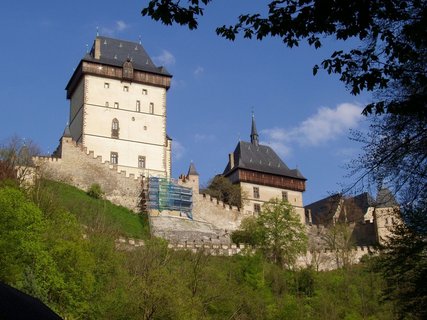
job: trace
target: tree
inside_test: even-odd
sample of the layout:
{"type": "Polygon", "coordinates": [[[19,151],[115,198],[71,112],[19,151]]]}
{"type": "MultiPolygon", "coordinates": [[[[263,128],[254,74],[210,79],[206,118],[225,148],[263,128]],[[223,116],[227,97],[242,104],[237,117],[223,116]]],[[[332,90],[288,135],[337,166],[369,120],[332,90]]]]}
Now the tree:
{"type": "Polygon", "coordinates": [[[0,146],[0,179],[6,178],[10,179],[14,179],[21,183],[25,181],[25,179],[29,178],[32,173],[31,167],[33,166],[32,158],[40,153],[39,147],[31,140],[22,139],[17,136],[12,136],[7,142],[0,146]]]}
{"type": "MultiPolygon", "coordinates": [[[[388,112],[396,114],[426,114],[426,92],[427,78],[425,66],[426,60],[427,25],[427,10],[426,0],[356,1],[304,0],[276,0],[269,2],[266,16],[260,13],[240,15],[236,24],[231,26],[223,26],[216,29],[217,34],[233,41],[240,34],[249,39],[254,38],[261,40],[268,36],[280,38],[287,47],[298,46],[304,39],[311,47],[320,48],[324,37],[330,37],[344,41],[354,37],[364,43],[364,47],[352,49],[346,52],[342,50],[335,50],[329,58],[322,61],[320,66],[329,73],[336,73],[340,75],[340,80],[350,87],[352,93],[356,95],[363,90],[369,91],[386,88],[395,80],[404,83],[412,82],[418,90],[409,93],[401,99],[382,99],[366,106],[363,114],[388,112]],[[421,70],[417,65],[424,66],[421,70]]],[[[186,6],[179,0],[151,0],[142,11],[142,16],[148,16],[167,25],[175,23],[188,26],[189,29],[196,29],[198,25],[197,20],[213,0],[188,0],[186,6]]],[[[317,74],[319,66],[315,65],[312,73],[317,74]]]]}
{"type": "Polygon", "coordinates": [[[240,239],[257,246],[269,260],[281,266],[292,268],[294,265],[298,255],[306,252],[307,238],[304,226],[300,222],[299,216],[295,213],[293,207],[286,201],[276,199],[272,199],[264,204],[258,217],[247,220],[242,222],[241,230],[233,235],[233,239],[236,239],[236,235],[245,235],[245,237],[240,237],[240,239]]]}
{"type": "Polygon", "coordinates": [[[209,185],[205,192],[213,197],[230,205],[236,206],[240,208],[242,207],[242,191],[239,185],[230,183],[230,180],[220,175],[217,175],[211,180],[209,185]]]}
{"type": "Polygon", "coordinates": [[[408,209],[406,213],[406,223],[395,225],[392,235],[388,239],[386,245],[382,250],[375,267],[385,277],[386,285],[382,295],[385,299],[393,302],[399,319],[426,319],[427,315],[427,311],[425,307],[427,303],[427,290],[425,285],[427,282],[427,225],[425,217],[425,210],[427,203],[424,202],[415,207],[408,209]]]}

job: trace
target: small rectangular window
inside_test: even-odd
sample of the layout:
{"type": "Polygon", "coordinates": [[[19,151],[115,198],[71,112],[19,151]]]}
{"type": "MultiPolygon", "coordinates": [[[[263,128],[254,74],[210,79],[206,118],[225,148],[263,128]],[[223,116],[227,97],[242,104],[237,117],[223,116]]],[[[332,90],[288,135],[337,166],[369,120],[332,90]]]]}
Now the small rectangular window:
{"type": "Polygon", "coordinates": [[[104,88],[108,89],[109,87],[109,83],[107,82],[104,83],[104,88]]]}
{"type": "Polygon", "coordinates": [[[118,153],[116,152],[111,152],[110,155],[110,163],[113,164],[118,164],[118,153]]]}
{"type": "Polygon", "coordinates": [[[253,187],[253,196],[255,199],[259,199],[260,198],[259,187],[253,187]]]}
{"type": "Polygon", "coordinates": [[[149,112],[150,114],[154,114],[154,103],[151,102],[149,105],[149,112]]]}
{"type": "Polygon", "coordinates": [[[138,112],[142,111],[140,109],[140,102],[138,99],[136,102],[136,111],[138,112]]]}
{"type": "Polygon", "coordinates": [[[142,89],[142,93],[143,95],[147,95],[148,93],[147,89],[142,89]]]}
{"type": "Polygon", "coordinates": [[[114,102],[114,108],[118,109],[119,107],[119,103],[118,102],[114,102]]]}
{"type": "Polygon", "coordinates": [[[146,164],[146,160],[145,156],[138,156],[138,168],[145,168],[146,164]]]}
{"type": "Polygon", "coordinates": [[[124,86],[123,89],[124,92],[128,92],[129,91],[129,87],[128,86],[124,86]]]}
{"type": "Polygon", "coordinates": [[[288,201],[288,193],[286,191],[282,191],[282,200],[287,201],[288,201]]]}
{"type": "Polygon", "coordinates": [[[261,212],[261,208],[260,204],[256,203],[254,205],[254,211],[255,213],[259,213],[261,212]]]}

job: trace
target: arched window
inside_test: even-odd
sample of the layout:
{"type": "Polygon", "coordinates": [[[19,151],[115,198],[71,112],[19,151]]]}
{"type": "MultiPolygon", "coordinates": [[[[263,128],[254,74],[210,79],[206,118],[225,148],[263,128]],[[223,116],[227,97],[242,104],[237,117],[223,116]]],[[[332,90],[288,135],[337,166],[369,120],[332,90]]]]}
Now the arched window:
{"type": "Polygon", "coordinates": [[[112,120],[111,133],[112,138],[119,138],[119,121],[115,118],[112,120]]]}

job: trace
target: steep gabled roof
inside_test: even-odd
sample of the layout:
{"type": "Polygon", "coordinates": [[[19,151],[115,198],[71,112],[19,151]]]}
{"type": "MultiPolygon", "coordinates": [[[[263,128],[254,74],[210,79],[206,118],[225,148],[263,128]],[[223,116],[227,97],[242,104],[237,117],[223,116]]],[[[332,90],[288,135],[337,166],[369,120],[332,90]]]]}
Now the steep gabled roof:
{"type": "Polygon", "coordinates": [[[82,61],[96,62],[113,66],[121,67],[128,58],[132,64],[134,69],[167,76],[171,76],[164,67],[157,67],[153,62],[141,44],[133,42],[110,38],[101,36],[97,36],[90,53],[86,54],[82,61]],[[97,40],[99,40],[99,46],[100,54],[99,59],[96,58],[95,53],[97,40]]]}
{"type": "Polygon", "coordinates": [[[378,208],[390,208],[394,207],[399,206],[395,198],[389,189],[385,188],[384,188],[380,190],[379,190],[376,197],[375,206],[378,208]]]}
{"type": "Polygon", "coordinates": [[[237,145],[232,155],[234,162],[234,166],[232,167],[229,161],[223,173],[226,176],[238,168],[243,169],[251,170],[263,173],[267,173],[276,175],[305,180],[307,179],[302,175],[298,169],[289,169],[287,166],[274,151],[271,147],[264,145],[256,145],[248,142],[240,141],[237,145]]]}

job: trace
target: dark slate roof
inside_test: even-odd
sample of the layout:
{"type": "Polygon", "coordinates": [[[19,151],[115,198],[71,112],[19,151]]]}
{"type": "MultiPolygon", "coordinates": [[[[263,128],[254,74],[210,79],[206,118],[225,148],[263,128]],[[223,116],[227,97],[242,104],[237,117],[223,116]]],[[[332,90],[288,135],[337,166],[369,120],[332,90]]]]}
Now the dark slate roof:
{"type": "Polygon", "coordinates": [[[353,198],[354,201],[357,207],[361,209],[364,212],[366,212],[369,207],[373,207],[375,202],[374,200],[370,194],[366,192],[363,193],[358,195],[354,197],[353,198]]]}
{"type": "Polygon", "coordinates": [[[342,198],[343,198],[341,194],[335,194],[330,196],[310,204],[304,207],[311,210],[312,220],[313,224],[328,224],[333,218],[337,214],[338,206],[342,198]]]}
{"type": "Polygon", "coordinates": [[[302,175],[298,169],[289,169],[285,163],[278,156],[271,147],[264,145],[257,145],[247,142],[240,141],[237,145],[233,153],[234,159],[234,167],[230,168],[230,163],[229,161],[223,173],[226,177],[230,173],[238,168],[251,170],[263,173],[266,173],[305,180],[307,179],[302,175]]]}
{"type": "Polygon", "coordinates": [[[65,128],[63,133],[63,137],[71,137],[71,134],[70,129],[68,123],[65,128]]]}
{"type": "Polygon", "coordinates": [[[191,175],[195,175],[199,176],[199,173],[197,171],[195,166],[193,162],[191,162],[189,168],[187,176],[191,175]]]}
{"type": "Polygon", "coordinates": [[[96,62],[118,67],[122,67],[125,61],[129,58],[132,63],[134,69],[167,76],[171,76],[164,67],[157,67],[153,62],[141,44],[133,42],[110,38],[101,36],[97,36],[96,40],[100,40],[100,59],[95,59],[95,41],[90,53],[86,54],[82,61],[96,62]]]}
{"type": "Polygon", "coordinates": [[[384,188],[380,190],[379,190],[376,198],[376,202],[375,204],[377,208],[387,208],[399,206],[399,205],[395,199],[395,198],[389,189],[385,188],[384,188]]]}

